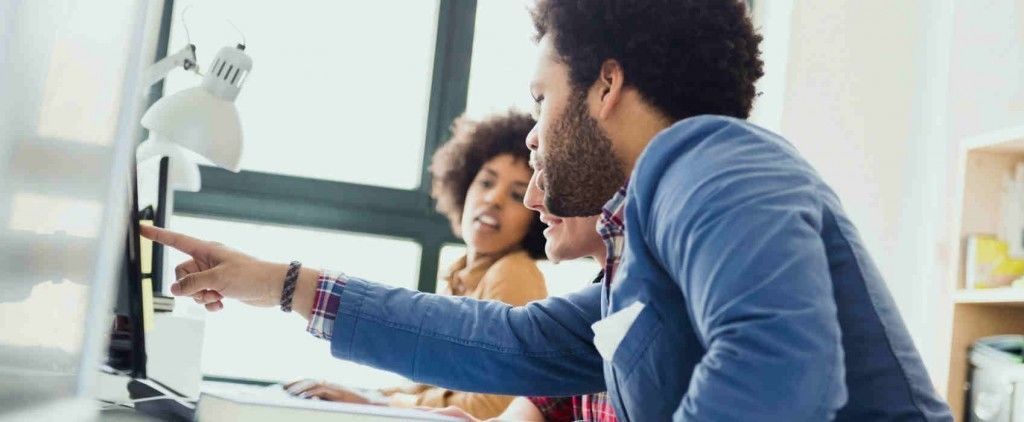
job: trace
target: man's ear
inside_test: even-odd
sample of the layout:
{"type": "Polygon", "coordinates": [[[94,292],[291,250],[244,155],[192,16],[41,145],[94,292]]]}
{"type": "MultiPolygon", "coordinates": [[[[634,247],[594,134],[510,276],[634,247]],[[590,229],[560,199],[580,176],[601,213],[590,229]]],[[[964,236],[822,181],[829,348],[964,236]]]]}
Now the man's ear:
{"type": "Polygon", "coordinates": [[[608,118],[619,104],[623,97],[624,81],[624,72],[620,63],[612,58],[604,61],[599,72],[598,78],[595,84],[599,100],[598,109],[598,117],[603,120],[608,118]]]}

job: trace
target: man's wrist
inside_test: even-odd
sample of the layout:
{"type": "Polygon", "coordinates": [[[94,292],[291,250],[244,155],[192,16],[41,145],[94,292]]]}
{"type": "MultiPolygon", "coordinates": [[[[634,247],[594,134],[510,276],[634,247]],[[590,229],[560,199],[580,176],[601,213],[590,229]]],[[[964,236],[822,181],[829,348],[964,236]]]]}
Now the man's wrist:
{"type": "Polygon", "coordinates": [[[319,275],[319,271],[308,268],[301,268],[296,283],[294,294],[292,301],[292,310],[308,320],[310,319],[315,298],[319,275]]]}
{"type": "Polygon", "coordinates": [[[300,271],[302,267],[301,263],[297,261],[292,261],[288,267],[286,275],[284,278],[280,300],[280,309],[285,312],[291,312],[293,303],[294,295],[300,271]]]}
{"type": "Polygon", "coordinates": [[[267,261],[259,261],[254,266],[253,275],[258,275],[265,278],[266,288],[264,294],[265,298],[261,300],[261,306],[279,306],[281,299],[285,277],[287,276],[288,264],[283,264],[267,261]]]}

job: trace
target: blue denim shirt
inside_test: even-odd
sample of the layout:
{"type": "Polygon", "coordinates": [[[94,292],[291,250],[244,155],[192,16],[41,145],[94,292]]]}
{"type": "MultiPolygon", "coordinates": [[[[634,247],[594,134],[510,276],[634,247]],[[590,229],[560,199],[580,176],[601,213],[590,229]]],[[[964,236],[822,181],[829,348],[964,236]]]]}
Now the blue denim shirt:
{"type": "Polygon", "coordinates": [[[392,288],[350,276],[342,294],[330,349],[335,356],[399,373],[415,380],[454,389],[513,395],[576,395],[607,390],[621,421],[689,421],[952,420],[947,405],[938,397],[884,283],[834,193],[784,139],[743,121],[719,116],[701,116],[680,121],[654,138],[640,157],[630,179],[626,207],[626,247],[610,291],[598,284],[564,297],[556,297],[515,308],[495,302],[439,296],[392,288]],[[606,361],[595,349],[591,324],[637,303],[645,304],[606,361]]]}

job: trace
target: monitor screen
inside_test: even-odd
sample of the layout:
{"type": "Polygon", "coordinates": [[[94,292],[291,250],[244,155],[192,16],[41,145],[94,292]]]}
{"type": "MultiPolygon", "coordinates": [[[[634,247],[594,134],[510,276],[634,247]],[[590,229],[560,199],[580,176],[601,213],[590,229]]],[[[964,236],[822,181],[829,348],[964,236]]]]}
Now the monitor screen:
{"type": "Polygon", "coordinates": [[[108,355],[108,364],[111,368],[121,371],[134,378],[146,378],[146,352],[145,348],[141,259],[139,230],[138,189],[135,169],[136,165],[131,165],[130,187],[132,191],[128,196],[125,245],[119,282],[116,287],[118,291],[111,333],[111,339],[108,355]]]}

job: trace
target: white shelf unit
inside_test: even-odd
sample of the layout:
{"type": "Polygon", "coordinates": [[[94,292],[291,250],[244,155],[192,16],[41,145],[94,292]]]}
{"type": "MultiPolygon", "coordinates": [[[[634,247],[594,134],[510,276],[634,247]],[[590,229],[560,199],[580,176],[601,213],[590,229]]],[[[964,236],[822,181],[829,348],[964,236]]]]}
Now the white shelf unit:
{"type": "Polygon", "coordinates": [[[977,289],[970,289],[960,290],[954,293],[953,299],[955,304],[982,304],[1005,305],[1024,306],[1024,288],[1007,288],[977,289]]]}
{"type": "Polygon", "coordinates": [[[962,140],[956,190],[958,210],[954,227],[958,241],[953,245],[953,279],[951,307],[950,357],[947,390],[947,399],[958,421],[965,413],[965,386],[969,369],[967,355],[971,344],[983,337],[1002,334],[1024,334],[1024,288],[965,289],[964,247],[967,235],[998,233],[1001,222],[1001,192],[1004,179],[1013,173],[1015,165],[1024,162],[1024,125],[985,133],[962,140]]]}

